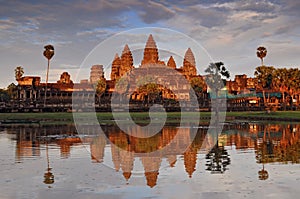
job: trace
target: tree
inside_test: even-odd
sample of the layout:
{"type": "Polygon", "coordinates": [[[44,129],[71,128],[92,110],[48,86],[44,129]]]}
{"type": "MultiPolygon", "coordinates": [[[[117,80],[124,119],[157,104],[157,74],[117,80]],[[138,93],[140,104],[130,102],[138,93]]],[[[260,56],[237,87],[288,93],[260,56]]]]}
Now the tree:
{"type": "Polygon", "coordinates": [[[289,91],[288,90],[287,83],[289,81],[288,76],[288,70],[285,68],[278,68],[280,69],[275,69],[273,75],[273,84],[272,84],[276,89],[282,93],[282,101],[284,108],[285,111],[286,109],[285,96],[285,92],[289,91]]]}
{"type": "Polygon", "coordinates": [[[137,82],[138,91],[139,93],[143,93],[147,98],[147,103],[149,104],[150,100],[151,102],[155,99],[156,99],[160,91],[158,84],[155,83],[155,79],[151,76],[145,76],[143,77],[138,79],[137,82]]]}
{"type": "Polygon", "coordinates": [[[297,92],[299,92],[300,86],[300,72],[298,68],[292,68],[288,69],[288,77],[286,82],[287,84],[289,95],[290,95],[292,99],[292,104],[293,102],[293,100],[297,92]]]}
{"type": "Polygon", "coordinates": [[[96,95],[97,95],[99,99],[99,104],[100,102],[101,96],[105,93],[106,89],[106,82],[104,78],[102,78],[99,80],[98,81],[96,85],[96,95]]]}
{"type": "Polygon", "coordinates": [[[203,78],[199,77],[194,77],[190,79],[190,84],[191,86],[194,90],[196,94],[202,93],[205,89],[206,91],[206,87],[207,87],[205,82],[203,78]]]}
{"type": "Polygon", "coordinates": [[[224,88],[226,84],[226,79],[223,78],[228,78],[230,77],[230,73],[226,68],[223,62],[218,62],[216,63],[210,63],[210,65],[206,68],[205,72],[208,73],[206,80],[205,78],[206,83],[211,90],[213,94],[214,96],[215,94],[216,99],[218,99],[220,90],[224,88]]]}
{"type": "Polygon", "coordinates": [[[219,127],[220,127],[219,120],[219,108],[221,103],[219,97],[219,92],[225,87],[226,81],[227,80],[223,78],[227,78],[231,77],[229,71],[225,67],[223,62],[219,62],[215,63],[211,63],[205,71],[208,74],[206,78],[206,83],[211,90],[212,92],[210,93],[211,97],[211,99],[215,98],[214,101],[215,103],[212,108],[215,108],[215,130],[213,133],[213,138],[217,140],[218,138],[219,131],[221,131],[219,127]]]}
{"type": "Polygon", "coordinates": [[[0,102],[6,102],[10,100],[10,97],[7,91],[8,90],[0,89],[0,102]]]}
{"type": "Polygon", "coordinates": [[[15,77],[17,81],[22,77],[24,73],[24,69],[20,66],[19,66],[15,68],[15,77]]]}
{"type": "Polygon", "coordinates": [[[216,144],[206,156],[207,161],[206,164],[207,167],[206,170],[211,172],[212,174],[223,173],[227,170],[228,170],[227,167],[230,163],[230,157],[227,151],[224,147],[225,146],[219,146],[217,141],[217,143],[216,144]]]}
{"type": "Polygon", "coordinates": [[[275,68],[273,66],[267,67],[269,66],[258,66],[260,67],[256,67],[254,74],[257,79],[258,83],[258,84],[261,88],[263,92],[263,97],[264,105],[266,104],[265,89],[271,89],[272,87],[272,81],[274,76],[275,68]]]}
{"type": "Polygon", "coordinates": [[[15,99],[17,96],[17,86],[13,83],[11,83],[7,88],[7,92],[10,98],[11,99],[15,99]]]}
{"type": "Polygon", "coordinates": [[[263,58],[266,57],[267,53],[267,49],[265,47],[261,46],[257,48],[257,53],[256,51],[257,57],[261,59],[261,66],[265,65],[263,63],[263,58]]]}
{"type": "Polygon", "coordinates": [[[46,104],[46,97],[47,89],[48,79],[50,64],[50,60],[54,55],[54,47],[51,45],[48,45],[44,46],[44,48],[45,49],[43,53],[43,55],[47,58],[48,62],[47,68],[46,81],[45,95],[44,102],[44,107],[46,104]]]}

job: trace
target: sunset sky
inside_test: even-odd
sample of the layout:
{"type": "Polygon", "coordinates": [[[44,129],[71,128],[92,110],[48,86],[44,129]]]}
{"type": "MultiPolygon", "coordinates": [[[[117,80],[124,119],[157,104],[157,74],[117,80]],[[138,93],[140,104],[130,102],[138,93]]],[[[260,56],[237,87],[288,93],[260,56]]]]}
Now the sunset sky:
{"type": "MultiPolygon", "coordinates": [[[[14,69],[21,65],[25,71],[25,75],[40,75],[45,82],[46,60],[42,54],[44,45],[51,44],[55,46],[55,54],[51,63],[50,82],[57,81],[62,71],[68,71],[72,78],[83,61],[93,48],[102,41],[117,33],[134,28],[153,27],[167,28],[181,32],[194,39],[202,45],[215,61],[223,61],[230,71],[233,79],[235,74],[246,74],[253,77],[255,67],[259,65],[260,61],[256,56],[256,48],[261,45],[265,46],[268,50],[268,54],[265,60],[265,64],[277,67],[299,67],[300,61],[300,0],[244,0],[220,0],[148,1],[129,0],[119,1],[89,1],[85,0],[45,1],[8,1],[2,0],[0,4],[0,57],[1,63],[0,88],[6,87],[12,82],[16,83],[14,76],[14,69]]],[[[205,65],[197,72],[203,74],[205,65]]],[[[98,64],[104,64],[99,60],[98,64]]],[[[178,67],[183,63],[177,63],[178,67]]]]}

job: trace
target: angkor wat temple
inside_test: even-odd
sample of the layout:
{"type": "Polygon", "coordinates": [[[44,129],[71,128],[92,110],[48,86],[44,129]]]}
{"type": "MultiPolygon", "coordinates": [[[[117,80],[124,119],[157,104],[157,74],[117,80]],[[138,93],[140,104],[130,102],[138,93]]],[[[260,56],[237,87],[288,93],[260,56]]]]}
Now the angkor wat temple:
{"type": "MultiPolygon", "coordinates": [[[[40,77],[36,76],[24,76],[18,80],[17,91],[17,97],[4,105],[0,105],[0,112],[30,112],[53,111],[72,111],[87,110],[86,108],[94,109],[97,111],[110,111],[111,99],[114,92],[120,95],[120,100],[125,99],[129,100],[134,111],[147,110],[152,104],[157,103],[163,105],[167,110],[174,111],[179,110],[179,101],[182,100],[189,102],[193,100],[197,100],[197,108],[193,104],[189,104],[192,110],[210,110],[211,101],[205,81],[206,76],[202,76],[198,74],[194,55],[192,49],[188,48],[185,53],[183,60],[182,66],[178,67],[173,57],[171,55],[166,63],[159,59],[159,52],[156,43],[150,33],[144,49],[143,58],[139,67],[134,67],[132,52],[126,43],[120,57],[117,53],[112,61],[111,68],[110,80],[107,80],[104,75],[104,70],[102,65],[92,65],[89,79],[82,80],[78,83],[73,82],[68,72],[63,72],[56,83],[42,83],[40,77]],[[139,88],[138,82],[143,76],[146,80],[148,75],[157,86],[154,96],[145,90],[139,88]],[[83,98],[88,99],[83,103],[76,107],[72,106],[73,99],[81,99],[83,98]],[[125,81],[134,86],[128,87],[123,91],[117,86],[125,81]],[[193,87],[192,82],[202,82],[202,86],[200,90],[193,87]],[[102,83],[103,91],[99,93],[97,87],[100,81],[102,83]],[[196,99],[192,99],[191,90],[194,88],[196,99]]],[[[227,81],[226,86],[228,95],[226,105],[228,110],[264,110],[265,108],[262,97],[262,91],[257,84],[256,78],[249,78],[245,75],[236,75],[234,81],[227,81]]],[[[270,104],[276,104],[280,103],[280,94],[269,91],[268,100],[270,104]]]]}

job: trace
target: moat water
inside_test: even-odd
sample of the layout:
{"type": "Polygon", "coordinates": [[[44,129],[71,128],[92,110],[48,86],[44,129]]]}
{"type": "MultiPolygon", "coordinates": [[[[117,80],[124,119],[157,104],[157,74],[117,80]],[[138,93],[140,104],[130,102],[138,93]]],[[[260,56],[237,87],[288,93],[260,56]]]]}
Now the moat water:
{"type": "MultiPolygon", "coordinates": [[[[207,132],[208,126],[204,124],[200,126],[186,126],[180,129],[176,125],[166,126],[156,135],[146,139],[136,139],[125,134],[114,126],[103,126],[104,134],[95,134],[92,127],[87,127],[85,135],[77,135],[75,126],[70,125],[41,127],[37,126],[29,127],[8,126],[0,129],[0,199],[23,198],[41,198],[45,199],[56,198],[163,198],[298,198],[300,191],[300,124],[294,123],[265,123],[244,121],[244,122],[225,123],[222,133],[219,137],[218,142],[214,143],[207,132]],[[167,150],[162,150],[169,145],[174,146],[167,150]],[[206,143],[213,144],[202,147],[206,143]],[[173,143],[176,138],[177,142],[173,143]]],[[[130,129],[138,134],[141,133],[139,128],[134,127],[130,129]]]]}

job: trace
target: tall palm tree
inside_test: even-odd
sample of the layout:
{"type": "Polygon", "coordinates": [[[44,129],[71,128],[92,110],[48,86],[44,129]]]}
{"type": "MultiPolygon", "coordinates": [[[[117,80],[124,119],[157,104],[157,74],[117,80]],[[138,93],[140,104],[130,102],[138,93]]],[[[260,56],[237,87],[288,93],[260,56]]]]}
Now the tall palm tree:
{"type": "Polygon", "coordinates": [[[261,46],[257,48],[257,53],[256,51],[257,57],[261,59],[261,66],[265,65],[263,63],[263,58],[266,57],[267,53],[267,49],[265,47],[261,46]]]}
{"type": "Polygon", "coordinates": [[[205,81],[207,85],[211,90],[211,97],[215,98],[214,102],[216,102],[212,108],[215,108],[215,126],[216,126],[213,138],[217,140],[218,138],[220,124],[219,123],[219,115],[220,101],[219,94],[222,89],[226,86],[226,78],[230,78],[230,73],[226,68],[223,62],[219,62],[215,63],[210,63],[210,65],[205,70],[206,73],[208,73],[207,78],[206,76],[205,81]]]}
{"type": "Polygon", "coordinates": [[[15,68],[15,77],[17,81],[23,76],[24,72],[24,71],[23,67],[19,66],[15,68]]]}
{"type": "Polygon", "coordinates": [[[47,91],[48,77],[50,65],[50,60],[54,55],[54,47],[51,45],[46,45],[45,47],[44,45],[44,49],[45,49],[43,53],[43,55],[47,58],[48,62],[47,70],[46,79],[45,97],[44,98],[44,107],[46,104],[46,93],[47,91]]]}
{"type": "Polygon", "coordinates": [[[265,66],[260,66],[256,68],[254,74],[257,79],[258,83],[261,88],[263,92],[263,96],[264,106],[266,103],[265,90],[266,88],[271,89],[272,85],[272,83],[274,75],[275,68],[272,66],[269,67],[265,66]]]}
{"type": "Polygon", "coordinates": [[[285,97],[285,92],[289,91],[288,90],[287,83],[289,81],[288,74],[288,70],[285,68],[278,68],[280,69],[275,69],[274,74],[273,86],[282,93],[282,102],[284,109],[285,110],[286,110],[285,97]]]}

